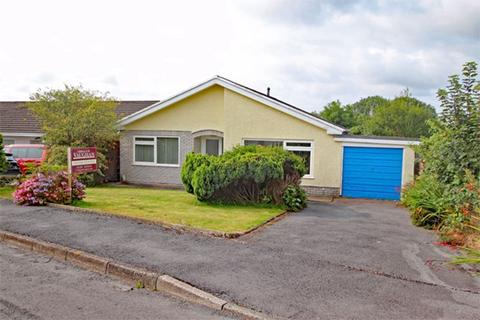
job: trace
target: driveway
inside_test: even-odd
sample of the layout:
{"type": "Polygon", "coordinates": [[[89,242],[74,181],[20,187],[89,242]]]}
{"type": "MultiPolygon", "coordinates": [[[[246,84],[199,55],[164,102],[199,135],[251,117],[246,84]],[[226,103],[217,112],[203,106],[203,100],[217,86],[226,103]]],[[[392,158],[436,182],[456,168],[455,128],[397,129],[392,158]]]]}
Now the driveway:
{"type": "Polygon", "coordinates": [[[436,235],[411,225],[407,211],[389,202],[343,200],[332,203],[310,203],[308,208],[300,213],[290,214],[278,222],[237,240],[218,239],[168,231],[156,226],[141,224],[123,219],[89,214],[81,214],[50,208],[18,207],[0,199],[0,229],[16,232],[91,252],[172,275],[229,300],[270,314],[293,319],[346,318],[353,319],[403,319],[407,318],[436,319],[477,319],[480,312],[480,286],[478,281],[460,269],[445,263],[448,259],[448,250],[434,245],[436,235]]]}

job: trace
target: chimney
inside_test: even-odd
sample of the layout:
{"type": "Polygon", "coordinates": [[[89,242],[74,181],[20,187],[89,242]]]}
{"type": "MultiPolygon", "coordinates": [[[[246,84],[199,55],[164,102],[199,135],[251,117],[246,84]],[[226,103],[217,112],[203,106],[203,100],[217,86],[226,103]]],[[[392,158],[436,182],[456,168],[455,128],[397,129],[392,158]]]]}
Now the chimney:
{"type": "Polygon", "coordinates": [[[267,87],[267,96],[270,96],[270,87],[267,87]]]}

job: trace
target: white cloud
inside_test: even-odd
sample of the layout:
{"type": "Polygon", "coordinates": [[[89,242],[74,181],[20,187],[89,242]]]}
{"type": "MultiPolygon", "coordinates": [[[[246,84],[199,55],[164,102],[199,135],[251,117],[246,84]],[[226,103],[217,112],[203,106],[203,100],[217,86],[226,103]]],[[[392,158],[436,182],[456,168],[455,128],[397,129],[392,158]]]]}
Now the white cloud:
{"type": "Polygon", "coordinates": [[[30,93],[40,87],[58,87],[64,84],[82,84],[88,88],[111,92],[115,97],[123,99],[162,99],[218,73],[260,90],[270,86],[273,95],[309,110],[318,109],[330,100],[339,99],[344,102],[352,102],[362,97],[375,94],[394,96],[407,86],[416,96],[435,104],[435,90],[445,84],[450,74],[459,72],[462,64],[470,59],[480,61],[480,3],[474,0],[452,1],[295,1],[291,0],[197,1],[91,1],[31,1],[4,2],[1,10],[8,13],[0,21],[0,99],[27,99],[30,93]]]}

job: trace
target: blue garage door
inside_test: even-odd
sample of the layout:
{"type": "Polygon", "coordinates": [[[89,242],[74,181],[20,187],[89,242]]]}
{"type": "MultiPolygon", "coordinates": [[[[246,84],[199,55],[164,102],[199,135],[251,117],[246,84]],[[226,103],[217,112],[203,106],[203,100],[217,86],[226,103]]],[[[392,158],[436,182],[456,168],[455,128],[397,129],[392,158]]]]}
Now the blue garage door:
{"type": "Polygon", "coordinates": [[[400,200],[402,169],[403,148],[383,148],[361,147],[344,147],[342,195],[346,197],[379,199],[400,200]]]}

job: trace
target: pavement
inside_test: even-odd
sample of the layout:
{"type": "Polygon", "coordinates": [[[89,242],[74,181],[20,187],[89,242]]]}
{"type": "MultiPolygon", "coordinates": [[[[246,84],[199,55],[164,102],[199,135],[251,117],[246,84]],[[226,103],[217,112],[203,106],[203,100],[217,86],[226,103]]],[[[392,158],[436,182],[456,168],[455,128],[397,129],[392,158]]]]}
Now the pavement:
{"type": "Polygon", "coordinates": [[[433,244],[437,241],[436,234],[411,225],[407,211],[391,202],[351,200],[342,200],[331,203],[310,202],[308,208],[299,213],[290,214],[280,221],[238,239],[221,239],[166,230],[159,226],[149,225],[118,218],[86,213],[75,213],[55,208],[22,207],[0,200],[0,229],[23,234],[44,240],[79,249],[176,277],[224,299],[271,315],[294,319],[344,318],[348,319],[477,319],[480,312],[480,282],[460,268],[447,263],[451,254],[447,249],[433,244]]]}
{"type": "Polygon", "coordinates": [[[51,258],[0,244],[0,319],[26,319],[30,320],[45,319],[148,319],[227,319],[211,309],[183,302],[161,294],[132,288],[119,282],[98,274],[80,269],[68,264],[59,262],[51,258]]]}

